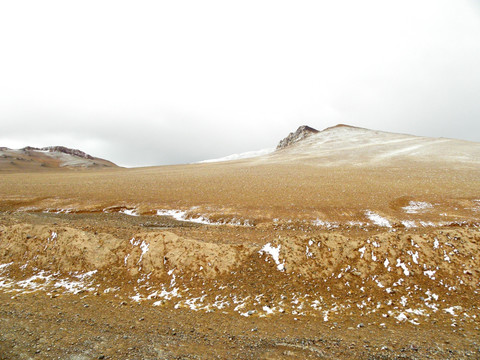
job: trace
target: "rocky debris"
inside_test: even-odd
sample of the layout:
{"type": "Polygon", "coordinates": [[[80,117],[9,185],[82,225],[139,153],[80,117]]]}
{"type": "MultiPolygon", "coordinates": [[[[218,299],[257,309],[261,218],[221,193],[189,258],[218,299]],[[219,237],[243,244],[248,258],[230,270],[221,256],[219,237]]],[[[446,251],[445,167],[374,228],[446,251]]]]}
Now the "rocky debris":
{"type": "Polygon", "coordinates": [[[83,301],[89,301],[90,308],[84,308],[75,296],[67,296],[46,300],[40,292],[22,295],[21,301],[11,301],[10,294],[0,293],[2,331],[0,335],[0,358],[5,359],[180,359],[309,359],[317,358],[366,359],[411,359],[478,358],[478,336],[471,327],[460,333],[452,331],[449,323],[437,323],[434,331],[400,324],[384,329],[373,326],[357,329],[352,328],[355,319],[344,318],[337,328],[328,328],[320,321],[295,320],[289,316],[278,317],[274,320],[258,317],[239,317],[232,320],[229,315],[218,311],[209,313],[195,312],[165,307],[137,306],[117,308],[114,304],[114,295],[108,294],[100,298],[85,297],[83,301]],[[145,320],[138,321],[139,316],[145,320]]]}
{"type": "Polygon", "coordinates": [[[285,138],[280,141],[276,149],[278,150],[281,149],[285,148],[294,144],[310,136],[319,132],[319,131],[313,128],[306,125],[304,125],[299,127],[296,131],[291,133],[285,138]]]}

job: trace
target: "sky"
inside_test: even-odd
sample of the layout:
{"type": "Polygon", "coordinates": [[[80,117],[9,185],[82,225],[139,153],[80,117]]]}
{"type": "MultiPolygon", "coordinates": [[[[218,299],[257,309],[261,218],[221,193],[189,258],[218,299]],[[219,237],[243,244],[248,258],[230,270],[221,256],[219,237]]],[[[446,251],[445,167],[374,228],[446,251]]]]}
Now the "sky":
{"type": "Polygon", "coordinates": [[[78,149],[124,166],[142,166],[187,163],[272,147],[300,125],[309,125],[319,130],[340,123],[380,130],[436,137],[448,137],[480,142],[480,0],[381,0],[291,1],[241,0],[110,1],[16,0],[0,2],[0,146],[12,147],[61,145],[78,149]]]}

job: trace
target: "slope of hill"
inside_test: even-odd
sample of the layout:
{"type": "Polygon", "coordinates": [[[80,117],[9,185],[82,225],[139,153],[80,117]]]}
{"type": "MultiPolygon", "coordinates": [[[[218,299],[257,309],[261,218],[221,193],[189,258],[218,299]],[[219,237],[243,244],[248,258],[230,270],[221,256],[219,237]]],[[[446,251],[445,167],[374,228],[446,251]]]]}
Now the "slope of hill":
{"type": "Polygon", "coordinates": [[[81,151],[61,146],[53,146],[41,148],[27,147],[20,149],[11,149],[4,147],[0,147],[0,171],[40,171],[64,169],[107,168],[112,167],[118,167],[114,163],[100,158],[96,158],[81,151]]]}

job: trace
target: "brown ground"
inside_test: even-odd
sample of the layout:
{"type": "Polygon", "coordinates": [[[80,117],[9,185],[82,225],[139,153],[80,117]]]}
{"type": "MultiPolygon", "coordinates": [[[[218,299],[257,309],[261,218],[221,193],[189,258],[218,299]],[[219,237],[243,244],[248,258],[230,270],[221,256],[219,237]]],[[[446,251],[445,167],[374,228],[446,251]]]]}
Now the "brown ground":
{"type": "Polygon", "coordinates": [[[252,219],[257,222],[270,221],[274,218],[303,219],[322,219],[332,221],[364,220],[364,210],[371,209],[395,221],[419,217],[406,214],[401,208],[412,200],[429,202],[436,205],[432,210],[422,215],[424,220],[437,220],[440,213],[446,213],[444,220],[459,221],[477,219],[479,213],[473,210],[480,195],[480,167],[475,169],[428,167],[418,165],[393,167],[321,167],[309,165],[273,164],[259,164],[250,160],[230,163],[184,165],[152,168],[122,169],[99,171],[48,173],[17,173],[1,175],[0,190],[0,206],[4,209],[20,209],[29,210],[74,208],[79,211],[101,211],[107,207],[118,206],[134,207],[147,214],[158,209],[170,208],[187,210],[196,205],[202,214],[239,216],[252,219]]]}
{"type": "Polygon", "coordinates": [[[394,166],[318,166],[312,162],[294,163],[266,160],[247,160],[229,163],[77,172],[0,174],[0,264],[9,264],[0,269],[1,318],[0,349],[3,358],[75,359],[194,358],[294,359],[315,358],[387,359],[400,358],[480,358],[479,304],[480,170],[473,166],[431,163],[398,163],[394,166]],[[255,226],[202,225],[155,215],[157,209],[179,209],[217,221],[247,221],[255,226]],[[429,202],[433,206],[410,215],[403,208],[413,201],[429,202]],[[392,228],[374,225],[366,214],[367,209],[390,221],[392,228]],[[262,249],[266,243],[279,250],[279,263],[262,249]],[[68,290],[67,280],[80,282],[75,294],[68,290]],[[143,216],[134,217],[118,213],[125,209],[135,210],[143,216]],[[406,228],[401,221],[415,221],[418,227],[406,228]],[[71,213],[52,213],[68,209],[71,213]],[[325,224],[313,224],[317,218],[325,224]]]}

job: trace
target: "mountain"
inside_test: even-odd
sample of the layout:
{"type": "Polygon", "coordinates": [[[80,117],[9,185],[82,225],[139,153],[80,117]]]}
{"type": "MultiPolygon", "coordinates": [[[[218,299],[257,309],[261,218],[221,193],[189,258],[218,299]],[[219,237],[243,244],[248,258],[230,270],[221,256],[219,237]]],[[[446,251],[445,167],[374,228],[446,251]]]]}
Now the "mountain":
{"type": "Polygon", "coordinates": [[[114,163],[103,159],[94,157],[82,151],[76,149],[72,149],[62,146],[56,146],[37,148],[29,146],[21,149],[10,149],[6,147],[0,147],[0,171],[43,171],[63,169],[82,169],[105,168],[118,167],[114,163]]]}
{"type": "Polygon", "coordinates": [[[303,126],[280,142],[275,152],[269,155],[268,161],[279,162],[301,162],[312,163],[322,166],[390,166],[434,163],[439,164],[453,164],[457,166],[476,167],[480,166],[480,143],[453,139],[424,137],[373,130],[340,124],[320,131],[303,126]]]}

